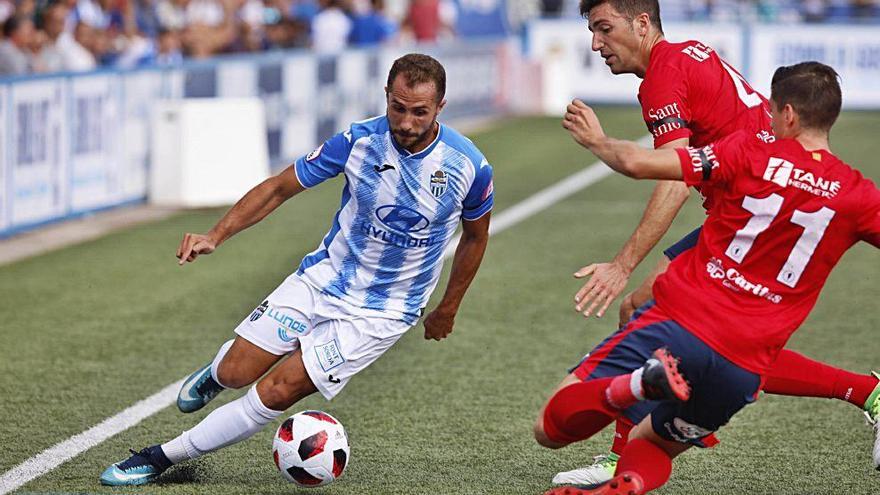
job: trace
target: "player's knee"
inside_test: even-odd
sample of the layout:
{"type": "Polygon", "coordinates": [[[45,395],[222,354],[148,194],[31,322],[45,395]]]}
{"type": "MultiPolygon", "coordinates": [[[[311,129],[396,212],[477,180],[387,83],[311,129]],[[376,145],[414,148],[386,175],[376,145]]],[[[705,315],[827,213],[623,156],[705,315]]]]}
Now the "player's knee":
{"type": "Polygon", "coordinates": [[[271,409],[279,411],[285,410],[303,398],[317,391],[308,376],[302,377],[296,377],[274,376],[270,375],[263,379],[258,385],[258,392],[261,399],[265,406],[271,409]]]}
{"type": "Polygon", "coordinates": [[[544,418],[543,413],[536,420],[533,430],[533,434],[536,441],[541,446],[552,449],[558,449],[568,445],[565,443],[560,443],[549,438],[544,428],[544,418]]]}
{"type": "Polygon", "coordinates": [[[226,359],[221,361],[217,368],[216,380],[226,388],[237,389],[248,386],[254,382],[257,377],[251,376],[246,367],[241,365],[235,361],[226,359]]]}

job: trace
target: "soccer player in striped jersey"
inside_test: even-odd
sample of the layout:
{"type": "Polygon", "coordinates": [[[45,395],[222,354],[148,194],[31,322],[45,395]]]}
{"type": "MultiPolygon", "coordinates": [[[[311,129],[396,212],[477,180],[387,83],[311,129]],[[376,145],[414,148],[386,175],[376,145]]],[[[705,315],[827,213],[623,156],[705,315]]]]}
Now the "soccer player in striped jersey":
{"type": "MultiPolygon", "coordinates": [[[[592,32],[592,49],[600,53],[613,74],[632,73],[643,79],[638,95],[644,121],[654,138],[654,147],[660,149],[707,145],[740,129],[766,139],[772,138],[768,101],[752,88],[739,72],[722,59],[711,47],[697,41],[670,43],[664,39],[658,0],[581,0],[580,8],[592,32]]],[[[589,279],[575,296],[575,308],[586,316],[602,316],[610,304],[624,289],[631,273],[664,235],[688,196],[687,186],[677,181],[659,181],[636,230],[611,262],[590,264],[578,271],[574,276],[589,279]]],[[[768,371],[764,392],[783,395],[834,398],[848,402],[865,411],[873,423],[880,417],[880,389],[875,375],[854,373],[816,361],[790,350],[784,350],[778,357],[776,366],[768,371]]],[[[646,404],[641,404],[617,421],[614,441],[610,453],[597,457],[592,465],[558,474],[553,480],[558,483],[593,483],[608,480],[615,470],[617,457],[625,445],[629,429],[645,412],[646,404]]],[[[654,279],[665,270],[673,258],[696,245],[700,232],[700,227],[666,250],[651,276],[622,301],[619,326],[627,323],[635,310],[651,299],[654,279]]],[[[585,369],[575,367],[559,387],[586,379],[585,369]]],[[[712,195],[703,190],[707,212],[712,209],[712,195]]],[[[717,441],[710,436],[705,442],[711,446],[717,441]]],[[[590,372],[602,374],[604,366],[590,372]]],[[[880,465],[880,456],[874,456],[875,465],[880,465]]],[[[540,417],[536,428],[540,431],[540,417]]]]}
{"type": "Polygon", "coordinates": [[[355,123],[279,174],[250,190],[207,234],[186,234],[177,251],[180,265],[212,252],[234,234],[256,223],[292,196],[340,174],[345,176],[340,205],[330,229],[316,249],[235,329],[237,336],[222,346],[213,361],[192,374],[181,388],[177,404],[183,413],[199,410],[225,388],[242,388],[257,382],[244,396],[215,410],[193,428],[167,442],[146,448],[105,469],[100,482],[109,485],[139,485],[152,481],[170,466],[249,438],[299,400],[317,391],[332,400],[356,373],[370,365],[419,320],[440,276],[444,253],[460,223],[463,231],[454,256],[451,275],[441,302],[424,319],[425,339],[441,340],[450,335],[460,303],[481,262],[488,239],[489,220],[493,202],[492,168],[471,140],[436,120],[445,103],[446,74],[441,64],[427,55],[409,54],[393,62],[386,88],[387,108],[386,115],[355,123]]]}

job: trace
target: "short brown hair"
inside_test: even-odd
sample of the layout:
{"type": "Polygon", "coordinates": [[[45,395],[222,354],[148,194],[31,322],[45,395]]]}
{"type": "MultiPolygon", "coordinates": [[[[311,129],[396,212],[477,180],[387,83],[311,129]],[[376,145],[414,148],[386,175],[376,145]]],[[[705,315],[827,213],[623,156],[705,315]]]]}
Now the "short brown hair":
{"type": "Polygon", "coordinates": [[[833,68],[819,62],[811,61],[788,66],[779,67],[772,78],[771,89],[771,98],[778,110],[789,104],[797,113],[803,127],[829,131],[840,114],[842,102],[842,96],[839,80],[839,76],[833,68]]]}
{"type": "Polygon", "coordinates": [[[403,74],[406,79],[407,86],[412,87],[418,84],[433,82],[437,92],[437,102],[442,101],[445,95],[446,83],[446,75],[444,67],[434,58],[423,54],[411,53],[398,58],[393,64],[388,75],[387,86],[390,89],[394,81],[398,75],[403,74]]]}
{"type": "Polygon", "coordinates": [[[590,10],[602,4],[608,3],[631,23],[638,16],[643,13],[647,13],[651,24],[653,25],[662,33],[662,25],[660,17],[660,8],[658,0],[580,0],[579,8],[581,16],[588,19],[590,10]]]}

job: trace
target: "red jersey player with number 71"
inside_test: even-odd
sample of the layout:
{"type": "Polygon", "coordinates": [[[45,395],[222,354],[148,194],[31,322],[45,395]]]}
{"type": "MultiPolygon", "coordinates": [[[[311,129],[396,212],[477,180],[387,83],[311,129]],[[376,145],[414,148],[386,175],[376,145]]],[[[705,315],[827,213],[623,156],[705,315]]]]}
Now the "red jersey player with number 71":
{"type": "MultiPolygon", "coordinates": [[[[664,37],[658,0],[580,0],[580,12],[587,18],[592,37],[592,49],[603,57],[610,71],[615,74],[631,73],[643,79],[638,95],[644,121],[653,136],[655,148],[703,147],[740,130],[765,139],[772,138],[768,101],[712,48],[698,41],[668,42],[664,37]]],[[[613,300],[624,290],[630,274],[663,236],[688,196],[688,187],[680,181],[658,181],[638,227],[611,262],[589,264],[575,274],[588,280],[576,295],[576,309],[586,315],[601,316],[613,300]]],[[[848,402],[865,411],[873,423],[880,415],[880,385],[872,374],[855,373],[820,362],[787,349],[779,354],[774,367],[767,372],[763,389],[768,394],[833,398],[848,402]]],[[[610,453],[596,457],[592,465],[559,473],[552,479],[555,484],[589,484],[607,481],[615,472],[617,458],[625,445],[630,428],[650,411],[652,403],[639,403],[616,422],[615,438],[610,453]]],[[[623,300],[620,327],[627,323],[635,310],[651,300],[654,277],[665,270],[672,259],[696,245],[701,231],[697,228],[665,251],[652,275],[623,300]]],[[[558,386],[557,390],[585,379],[607,376],[616,370],[613,352],[607,361],[588,366],[586,362],[574,367],[558,386]]],[[[541,444],[548,444],[543,437],[543,410],[536,421],[535,434],[541,444]]],[[[710,210],[719,201],[703,187],[706,209],[710,210]]],[[[880,466],[880,442],[875,440],[874,463],[880,466]]],[[[706,447],[718,442],[710,436],[703,441],[706,447]]]]}
{"type": "Polygon", "coordinates": [[[880,189],[830,152],[828,134],[841,109],[841,92],[836,71],[816,61],[779,68],[773,76],[770,104],[775,138],[764,139],[742,130],[704,147],[652,150],[605,136],[593,109],[577,99],[568,106],[563,125],[574,138],[617,172],[639,179],[678,180],[700,188],[713,203],[696,246],[676,257],[654,285],[655,303],[640,310],[640,314],[593,351],[587,360],[605,360],[609,348],[622,373],[570,385],[557,392],[545,408],[544,432],[551,441],[561,445],[583,440],[601,430],[629,407],[642,400],[657,400],[659,404],[634,428],[618,462],[615,478],[594,488],[558,488],[549,492],[576,495],[644,494],[665,484],[671,473],[671,460],[724,425],[760,391],[761,377],[773,366],[778,354],[812,309],[830,272],[844,253],[860,240],[880,248],[880,189]]]}

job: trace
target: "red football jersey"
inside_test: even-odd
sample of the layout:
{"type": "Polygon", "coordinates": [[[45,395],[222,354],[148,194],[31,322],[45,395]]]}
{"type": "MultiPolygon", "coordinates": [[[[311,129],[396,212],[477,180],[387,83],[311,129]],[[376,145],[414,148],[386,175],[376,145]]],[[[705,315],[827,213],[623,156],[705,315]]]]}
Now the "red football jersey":
{"type": "Polygon", "coordinates": [[[709,213],[696,247],[677,257],[653,287],[656,301],[678,322],[720,353],[743,368],[763,374],[813,307],[829,273],[846,250],[861,239],[880,248],[880,191],[872,182],[827,151],[807,151],[795,140],[762,139],[742,130],[707,147],[678,149],[685,182],[691,186],[705,185],[715,206],[709,213]]]}
{"type": "Polygon", "coordinates": [[[691,146],[705,146],[739,130],[745,130],[755,134],[760,133],[765,137],[772,134],[768,101],[750,86],[743,76],[720,58],[713,49],[697,41],[674,43],[662,41],[653,47],[648,67],[638,95],[646,125],[654,137],[655,148],[677,139],[688,138],[691,146]]]}

